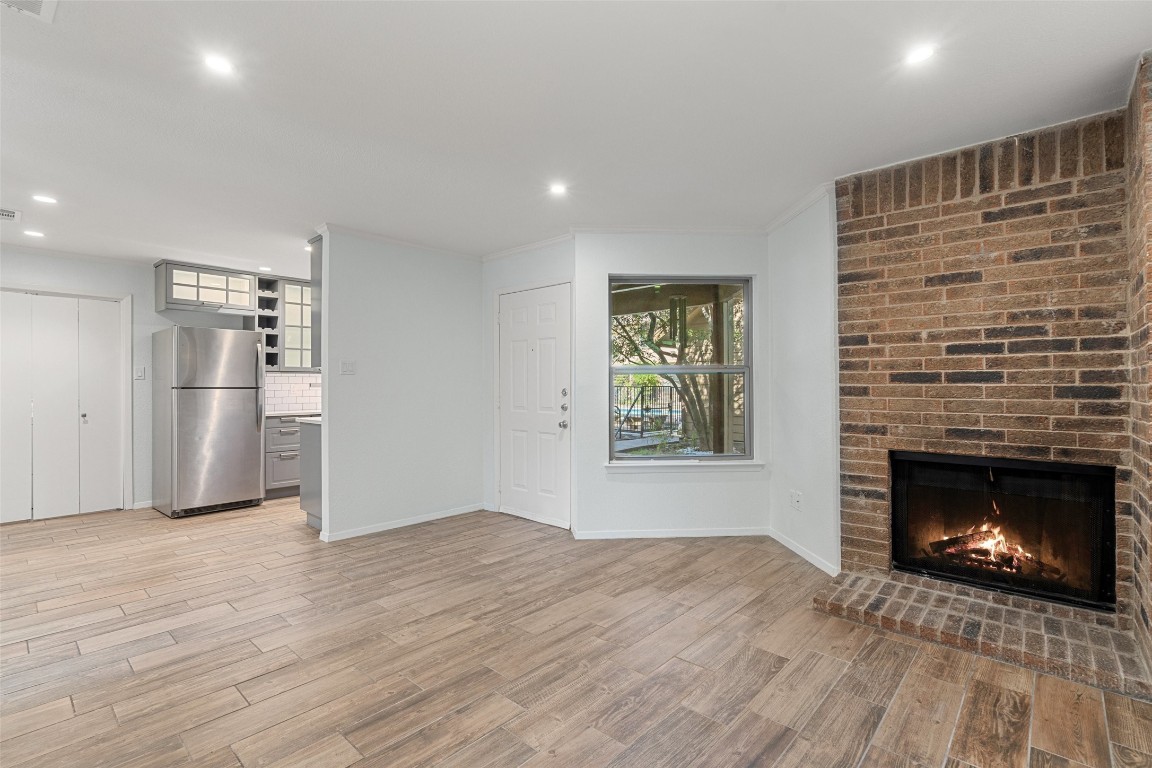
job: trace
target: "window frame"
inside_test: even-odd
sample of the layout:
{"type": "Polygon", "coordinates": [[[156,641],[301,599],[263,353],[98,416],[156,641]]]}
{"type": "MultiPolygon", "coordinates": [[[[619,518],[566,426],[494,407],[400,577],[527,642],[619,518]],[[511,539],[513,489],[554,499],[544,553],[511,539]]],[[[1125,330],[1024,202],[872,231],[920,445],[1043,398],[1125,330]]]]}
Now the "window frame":
{"type": "Polygon", "coordinates": [[[608,466],[644,463],[689,462],[754,462],[753,375],[754,362],[753,357],[753,275],[699,275],[629,274],[609,274],[605,288],[608,299],[607,331],[608,371],[608,466]],[[613,365],[612,332],[612,286],[618,283],[642,283],[667,285],[684,284],[742,284],[744,295],[742,363],[737,365],[677,365],[619,366],[613,365]],[[618,455],[615,448],[615,429],[613,408],[616,376],[631,373],[705,374],[712,373],[742,374],[744,378],[744,412],[745,450],[743,454],[642,456],[618,455]]]}

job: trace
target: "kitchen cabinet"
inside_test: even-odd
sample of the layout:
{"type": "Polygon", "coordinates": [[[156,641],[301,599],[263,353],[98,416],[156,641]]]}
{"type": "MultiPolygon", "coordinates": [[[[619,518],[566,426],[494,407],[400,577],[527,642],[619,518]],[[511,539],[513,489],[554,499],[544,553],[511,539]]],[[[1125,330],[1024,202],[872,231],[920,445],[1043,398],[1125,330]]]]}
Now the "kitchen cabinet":
{"type": "Polygon", "coordinates": [[[316,371],[311,350],[312,344],[311,324],[313,290],[308,282],[287,278],[261,275],[257,279],[256,311],[244,321],[246,329],[263,331],[265,350],[265,366],[267,370],[302,372],[316,371]]]}
{"type": "Polygon", "coordinates": [[[293,495],[300,483],[300,462],[301,430],[298,420],[303,415],[315,416],[319,414],[302,414],[301,416],[289,415],[267,416],[265,420],[265,485],[267,491],[280,491],[276,495],[293,495]],[[292,489],[286,493],[282,489],[292,489]]]}
{"type": "Polygon", "coordinates": [[[306,513],[306,521],[309,526],[318,530],[322,529],[323,508],[322,500],[321,439],[322,419],[318,418],[305,418],[301,420],[301,438],[300,453],[301,457],[300,498],[300,509],[306,513]]]}
{"type": "Polygon", "coordinates": [[[311,340],[311,353],[314,364],[319,367],[322,359],[321,355],[322,295],[322,281],[324,261],[324,240],[320,234],[308,241],[311,253],[310,262],[312,311],[311,340]]]}
{"type": "Polygon", "coordinates": [[[266,490],[298,486],[300,481],[300,456],[298,448],[288,451],[270,452],[266,453],[266,490]]]}
{"type": "Polygon", "coordinates": [[[251,314],[256,309],[257,281],[254,275],[236,271],[165,261],[154,264],[155,280],[155,307],[157,312],[172,309],[251,314]]]}
{"type": "Polygon", "coordinates": [[[251,330],[260,330],[264,336],[264,344],[265,366],[267,370],[279,370],[281,359],[281,344],[282,336],[281,319],[280,278],[260,276],[257,279],[257,305],[254,317],[245,320],[245,327],[251,330]]]}
{"type": "Polygon", "coordinates": [[[280,360],[280,370],[312,370],[312,290],[309,283],[299,281],[283,280],[281,284],[281,321],[283,326],[282,341],[283,349],[280,360]]]}

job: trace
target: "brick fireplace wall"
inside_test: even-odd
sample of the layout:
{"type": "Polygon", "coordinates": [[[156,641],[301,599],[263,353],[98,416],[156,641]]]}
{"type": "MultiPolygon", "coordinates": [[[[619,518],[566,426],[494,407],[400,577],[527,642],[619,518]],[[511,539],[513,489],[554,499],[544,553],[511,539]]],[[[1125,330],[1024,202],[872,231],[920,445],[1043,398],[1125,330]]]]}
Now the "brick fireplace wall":
{"type": "Polygon", "coordinates": [[[842,563],[845,571],[887,571],[890,563],[889,449],[1026,458],[1117,466],[1118,626],[1131,629],[1137,603],[1147,604],[1147,579],[1142,577],[1137,599],[1135,567],[1147,568],[1147,536],[1138,556],[1133,513],[1132,385],[1129,368],[1132,251],[1127,238],[1126,113],[1118,111],[838,180],[842,563]]]}
{"type": "Polygon", "coordinates": [[[1128,111],[1128,244],[1130,260],[1129,317],[1131,360],[1131,420],[1133,484],[1132,508],[1134,529],[1134,558],[1137,619],[1137,637],[1144,647],[1146,658],[1152,661],[1152,543],[1152,398],[1150,379],[1152,372],[1152,291],[1148,285],[1152,280],[1152,176],[1147,170],[1152,163],[1152,58],[1146,56],[1140,65],[1128,111]]]}

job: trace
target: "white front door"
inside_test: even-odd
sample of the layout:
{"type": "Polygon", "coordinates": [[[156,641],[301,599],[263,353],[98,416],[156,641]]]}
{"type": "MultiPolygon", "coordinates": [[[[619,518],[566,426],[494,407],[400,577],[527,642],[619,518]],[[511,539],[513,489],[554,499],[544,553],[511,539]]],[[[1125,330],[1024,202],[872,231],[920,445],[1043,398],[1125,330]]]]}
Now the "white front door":
{"type": "Polygon", "coordinates": [[[500,511],[563,528],[570,528],[571,444],[571,329],[570,286],[566,284],[501,295],[499,321],[500,511]]]}

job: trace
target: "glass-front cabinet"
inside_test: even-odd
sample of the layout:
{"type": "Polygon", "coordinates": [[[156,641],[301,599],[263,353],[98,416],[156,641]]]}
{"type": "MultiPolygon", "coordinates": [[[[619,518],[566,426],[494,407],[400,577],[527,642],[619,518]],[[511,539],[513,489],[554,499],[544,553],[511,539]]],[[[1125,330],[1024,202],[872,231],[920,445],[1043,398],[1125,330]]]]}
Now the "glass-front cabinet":
{"type": "Polygon", "coordinates": [[[179,309],[223,310],[241,312],[254,312],[256,305],[256,278],[250,274],[161,261],[156,266],[156,310],[179,309]]]}
{"type": "Polygon", "coordinates": [[[314,356],[312,348],[312,286],[306,281],[266,274],[253,275],[230,270],[175,262],[162,261],[155,263],[156,311],[181,310],[243,315],[243,328],[262,332],[264,341],[264,363],[267,371],[315,371],[319,366],[319,355],[314,356]]]}
{"type": "Polygon", "coordinates": [[[312,290],[309,284],[284,280],[281,284],[282,294],[281,303],[282,319],[282,351],[280,361],[281,370],[311,370],[314,366],[312,358],[312,335],[311,331],[312,319],[312,290]]]}

